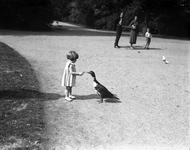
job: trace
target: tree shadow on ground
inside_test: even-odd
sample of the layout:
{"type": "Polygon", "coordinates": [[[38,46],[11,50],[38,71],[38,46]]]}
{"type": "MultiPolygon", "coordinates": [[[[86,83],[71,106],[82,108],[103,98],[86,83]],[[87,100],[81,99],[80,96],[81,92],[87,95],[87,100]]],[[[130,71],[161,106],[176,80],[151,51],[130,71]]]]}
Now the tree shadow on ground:
{"type": "Polygon", "coordinates": [[[116,35],[115,31],[95,30],[97,29],[84,28],[79,26],[71,26],[63,25],[58,27],[54,26],[52,27],[52,31],[40,32],[25,31],[15,30],[1,30],[0,35],[5,35],[3,36],[10,35],[23,37],[21,36],[31,36],[29,35],[36,36],[42,35],[53,36],[114,36],[116,35]]]}
{"type": "Polygon", "coordinates": [[[53,100],[57,100],[62,97],[63,97],[62,95],[54,93],[42,93],[36,90],[20,89],[18,90],[10,90],[0,91],[0,100],[1,100],[9,98],[15,98],[19,99],[34,98],[41,99],[43,101],[53,100]]]}
{"type": "Polygon", "coordinates": [[[131,49],[130,46],[120,46],[120,48],[124,48],[128,50],[142,50],[146,51],[153,50],[164,50],[160,48],[151,48],[151,47],[148,49],[144,49],[144,46],[134,46],[133,45],[134,49],[131,49]]]}
{"type": "Polygon", "coordinates": [[[96,94],[91,94],[89,95],[76,95],[76,100],[88,100],[99,99],[99,96],[96,94]]]}
{"type": "MultiPolygon", "coordinates": [[[[101,30],[90,28],[86,26],[82,25],[77,25],[69,23],[64,22],[60,22],[60,24],[58,25],[54,24],[50,27],[52,28],[51,31],[43,31],[35,32],[31,31],[13,30],[7,30],[1,29],[0,35],[5,35],[22,36],[27,36],[32,35],[37,36],[41,35],[54,36],[114,36],[116,35],[116,31],[105,30],[101,30]]],[[[154,35],[154,37],[159,38],[171,39],[176,40],[189,40],[189,37],[185,38],[181,37],[170,36],[162,35],[154,35]]],[[[122,36],[130,36],[130,31],[124,31],[122,34],[122,36]]]]}
{"type": "Polygon", "coordinates": [[[40,89],[39,82],[36,76],[35,72],[32,67],[27,60],[12,48],[5,44],[0,41],[0,130],[0,149],[43,149],[46,139],[45,135],[46,130],[45,125],[44,108],[43,101],[49,100],[51,99],[55,100],[62,96],[52,93],[45,93],[37,92],[41,90],[40,89]]]}
{"type": "MultiPolygon", "coordinates": [[[[97,101],[97,98],[99,102],[100,98],[97,94],[91,94],[89,95],[76,95],[76,100],[92,100],[96,99],[97,101]]],[[[105,102],[110,103],[120,103],[122,102],[116,99],[107,98],[109,99],[104,99],[105,102]]]]}
{"type": "Polygon", "coordinates": [[[121,101],[117,99],[112,99],[108,98],[110,99],[105,99],[105,102],[110,103],[121,103],[121,101]]]}

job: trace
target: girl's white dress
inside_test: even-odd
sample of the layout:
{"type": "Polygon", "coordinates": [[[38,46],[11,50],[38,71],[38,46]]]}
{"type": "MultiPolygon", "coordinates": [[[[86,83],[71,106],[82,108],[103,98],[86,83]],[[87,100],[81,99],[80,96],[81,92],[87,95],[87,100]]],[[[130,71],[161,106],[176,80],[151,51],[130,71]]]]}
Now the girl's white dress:
{"type": "Polygon", "coordinates": [[[71,74],[71,72],[76,72],[75,64],[73,63],[69,60],[66,64],[65,67],[62,78],[62,84],[60,85],[65,86],[71,86],[69,87],[75,86],[76,82],[76,75],[71,74]]]}

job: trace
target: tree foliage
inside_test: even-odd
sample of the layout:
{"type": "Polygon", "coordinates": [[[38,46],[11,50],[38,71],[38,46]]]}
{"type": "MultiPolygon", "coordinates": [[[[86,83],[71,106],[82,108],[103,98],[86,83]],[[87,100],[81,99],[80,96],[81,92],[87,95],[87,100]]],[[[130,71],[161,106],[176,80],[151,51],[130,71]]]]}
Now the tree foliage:
{"type": "Polygon", "coordinates": [[[151,27],[153,33],[161,34],[176,35],[189,35],[190,30],[188,27],[190,24],[190,2],[187,0],[153,0],[155,1],[149,0],[130,0],[126,1],[122,0],[82,0],[84,1],[77,0],[73,0],[72,5],[70,14],[69,21],[72,21],[85,24],[96,28],[100,28],[112,30],[113,26],[114,19],[117,18],[122,8],[125,12],[125,17],[124,24],[127,26],[134,16],[134,15],[138,15],[139,20],[142,33],[147,27],[151,27]]]}
{"type": "Polygon", "coordinates": [[[54,15],[54,10],[52,6],[52,3],[48,0],[5,0],[1,0],[0,11],[0,25],[4,27],[13,28],[23,28],[27,29],[27,28],[35,30],[41,30],[47,28],[47,24],[51,23],[53,21],[54,15]]]}
{"type": "Polygon", "coordinates": [[[78,23],[86,25],[94,28],[103,29],[113,30],[114,24],[113,25],[114,20],[118,17],[121,10],[125,10],[124,21],[124,25],[128,25],[131,20],[133,19],[134,15],[138,15],[141,31],[145,31],[147,27],[151,28],[153,33],[161,34],[178,35],[190,35],[190,28],[189,30],[190,23],[190,4],[189,0],[123,0],[26,0],[1,0],[0,11],[0,25],[3,26],[15,27],[16,26],[31,28],[35,28],[49,24],[54,20],[60,20],[78,23]]]}
{"type": "Polygon", "coordinates": [[[138,15],[139,20],[141,29],[141,31],[145,30],[148,27],[152,28],[152,32],[159,34],[183,35],[189,32],[188,26],[190,21],[186,18],[190,18],[189,13],[190,9],[189,8],[189,4],[188,0],[153,0],[155,1],[149,0],[111,0],[84,0],[82,1],[78,0],[74,0],[69,3],[69,9],[68,21],[84,24],[95,28],[112,30],[114,25],[113,24],[114,21],[118,16],[122,8],[125,12],[125,16],[124,25],[128,25],[131,20],[133,19],[134,15],[138,15]]]}
{"type": "Polygon", "coordinates": [[[190,17],[187,10],[190,10],[189,8],[185,8],[188,9],[184,11],[184,6],[186,5],[187,7],[187,1],[185,0],[156,0],[153,2],[152,2],[149,0],[145,0],[143,4],[143,9],[145,12],[145,24],[150,27],[154,30],[154,32],[161,34],[176,35],[180,35],[180,36],[184,35],[190,31],[187,28],[188,23],[189,25],[189,20],[188,22],[186,16],[190,17]],[[185,1],[185,5],[184,4],[185,1]]]}

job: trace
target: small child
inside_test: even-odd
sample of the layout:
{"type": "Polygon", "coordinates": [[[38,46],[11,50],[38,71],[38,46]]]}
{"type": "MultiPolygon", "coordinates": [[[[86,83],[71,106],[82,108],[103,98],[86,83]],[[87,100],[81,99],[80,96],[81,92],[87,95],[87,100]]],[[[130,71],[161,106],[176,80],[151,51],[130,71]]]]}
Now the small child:
{"type": "Polygon", "coordinates": [[[147,28],[147,32],[145,34],[146,40],[147,42],[144,48],[145,49],[149,49],[150,41],[151,43],[152,34],[150,32],[150,28],[147,28]]]}
{"type": "Polygon", "coordinates": [[[65,92],[65,100],[69,101],[73,101],[71,100],[75,99],[75,96],[72,95],[72,87],[75,86],[76,81],[76,77],[77,75],[81,76],[85,73],[83,72],[76,72],[75,62],[76,62],[79,57],[79,56],[75,51],[71,51],[67,54],[67,58],[68,60],[65,66],[65,67],[62,79],[62,86],[65,86],[66,87],[65,92]]]}

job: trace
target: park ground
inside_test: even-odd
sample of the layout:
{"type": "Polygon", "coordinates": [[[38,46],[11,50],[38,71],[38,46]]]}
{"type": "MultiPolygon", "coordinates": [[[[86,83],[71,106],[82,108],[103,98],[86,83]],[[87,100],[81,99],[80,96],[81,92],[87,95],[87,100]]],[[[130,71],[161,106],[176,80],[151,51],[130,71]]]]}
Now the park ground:
{"type": "Polygon", "coordinates": [[[24,83],[29,86],[22,87],[22,95],[27,90],[38,91],[43,97],[42,105],[36,109],[43,107],[42,119],[45,124],[44,142],[45,150],[148,150],[188,150],[190,146],[189,139],[189,97],[190,89],[189,85],[190,57],[189,55],[190,43],[189,39],[184,39],[160,37],[153,36],[151,45],[149,50],[144,50],[145,38],[139,35],[134,51],[129,49],[129,34],[124,32],[119,43],[121,49],[114,49],[115,32],[94,30],[75,25],[60,22],[59,24],[54,23],[54,30],[50,32],[37,32],[21,31],[1,30],[0,35],[0,41],[11,47],[29,62],[32,72],[23,70],[19,79],[27,75],[28,82],[24,83]],[[76,101],[68,102],[64,100],[64,89],[61,85],[61,80],[64,67],[67,60],[65,55],[72,50],[76,51],[79,55],[76,65],[77,71],[88,71],[93,70],[96,74],[97,80],[120,98],[120,102],[109,100],[101,104],[97,102],[99,98],[92,86],[92,79],[89,74],[85,74],[77,78],[77,85],[73,89],[73,93],[76,97],[76,101]],[[170,64],[166,64],[161,60],[164,55],[170,64]],[[29,77],[30,75],[35,77],[29,77]]]}

